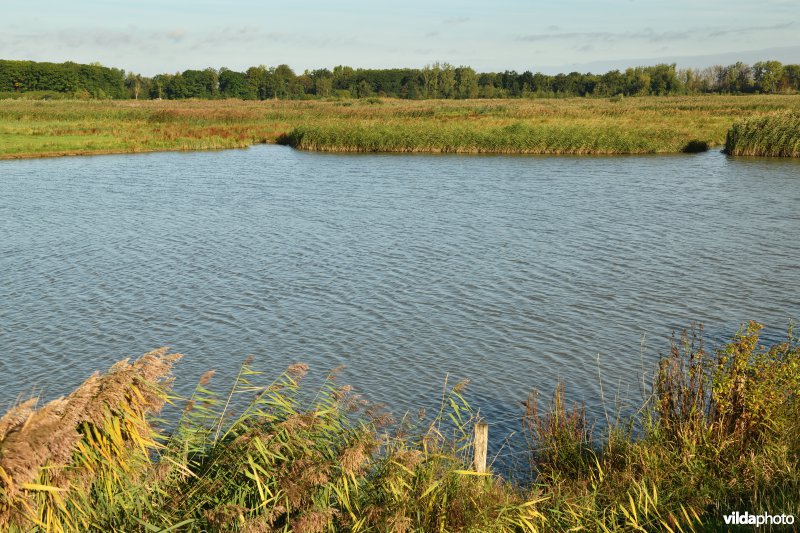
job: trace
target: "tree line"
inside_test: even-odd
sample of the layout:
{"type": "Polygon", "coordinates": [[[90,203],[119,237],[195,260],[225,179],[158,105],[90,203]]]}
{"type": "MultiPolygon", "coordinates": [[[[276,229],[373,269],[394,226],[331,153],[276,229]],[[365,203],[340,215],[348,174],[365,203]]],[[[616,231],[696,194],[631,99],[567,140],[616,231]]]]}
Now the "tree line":
{"type": "Polygon", "coordinates": [[[58,63],[0,60],[0,92],[33,92],[44,91],[69,94],[77,97],[122,99],[131,97],[125,82],[125,72],[120,69],[104,67],[96,63],[87,65],[72,62],[58,63]]]}
{"type": "Polygon", "coordinates": [[[456,67],[447,63],[435,63],[419,69],[356,69],[346,66],[309,70],[298,75],[285,63],[274,67],[255,66],[241,72],[226,68],[182,71],[174,74],[160,74],[150,77],[96,64],[58,63],[0,60],[0,94],[47,91],[89,98],[139,99],[232,98],[251,100],[280,99],[392,97],[408,99],[516,98],[593,96],[597,97],[659,95],[704,94],[790,93],[800,91],[800,65],[784,65],[777,61],[761,61],[751,66],[741,62],[725,66],[719,65],[702,69],[677,69],[675,64],[663,64],[610,71],[604,74],[578,73],[547,75],[542,73],[507,71],[500,73],[479,73],[467,66],[456,67]]]}

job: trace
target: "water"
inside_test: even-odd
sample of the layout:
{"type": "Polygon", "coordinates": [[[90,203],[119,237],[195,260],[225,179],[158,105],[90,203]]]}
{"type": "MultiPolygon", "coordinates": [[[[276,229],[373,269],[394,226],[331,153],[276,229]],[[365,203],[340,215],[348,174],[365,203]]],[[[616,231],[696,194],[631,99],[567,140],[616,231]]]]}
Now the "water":
{"type": "Polygon", "coordinates": [[[651,370],[658,355],[668,349],[670,333],[695,321],[704,323],[711,344],[727,339],[743,321],[754,319],[768,324],[767,338],[780,339],[792,318],[800,318],[800,161],[728,158],[718,152],[681,156],[609,157],[547,157],[313,154],[271,145],[238,151],[108,156],[0,162],[0,409],[35,390],[47,399],[66,393],[94,370],[165,344],[187,355],[177,370],[179,390],[187,393],[204,370],[218,368],[218,386],[227,386],[240,361],[250,354],[273,376],[293,361],[307,362],[320,374],[342,364],[348,367],[341,378],[397,412],[436,405],[444,380],[471,379],[468,397],[492,422],[495,442],[516,428],[520,402],[535,385],[546,392],[563,379],[569,398],[586,400],[591,414],[602,414],[600,385],[611,409],[614,396],[638,402],[642,369],[651,370]]]}

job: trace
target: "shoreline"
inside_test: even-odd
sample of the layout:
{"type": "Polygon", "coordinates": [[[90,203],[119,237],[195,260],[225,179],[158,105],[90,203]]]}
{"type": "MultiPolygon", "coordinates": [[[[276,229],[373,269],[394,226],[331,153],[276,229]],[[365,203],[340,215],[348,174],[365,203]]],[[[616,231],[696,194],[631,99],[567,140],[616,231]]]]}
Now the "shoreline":
{"type": "Polygon", "coordinates": [[[26,160],[41,159],[50,159],[66,157],[96,156],[117,155],[132,155],[162,153],[183,152],[187,153],[196,152],[207,152],[233,150],[241,150],[248,149],[252,147],[266,144],[277,145],[276,141],[261,142],[239,147],[209,148],[194,148],[190,149],[176,148],[160,148],[149,150],[135,150],[131,151],[119,150],[74,151],[50,152],[35,152],[16,154],[0,154],[0,161],[26,160]]]}
{"type": "MultiPolygon", "coordinates": [[[[0,154],[0,161],[51,159],[71,157],[86,157],[120,155],[141,155],[161,153],[196,153],[235,150],[245,150],[262,145],[284,146],[305,153],[364,155],[371,154],[380,155],[468,155],[477,156],[482,155],[509,156],[601,157],[660,156],[687,156],[716,151],[724,151],[724,144],[716,144],[701,152],[688,152],[684,151],[672,152],[607,153],[601,152],[525,152],[497,151],[439,150],[435,151],[425,150],[393,151],[335,150],[319,150],[299,148],[273,141],[255,143],[240,147],[218,148],[194,148],[190,149],[174,148],[129,151],[119,150],[76,151],[52,152],[48,153],[36,152],[17,154],[0,154]]],[[[740,157],[760,157],[758,156],[736,156],[740,157]]]]}

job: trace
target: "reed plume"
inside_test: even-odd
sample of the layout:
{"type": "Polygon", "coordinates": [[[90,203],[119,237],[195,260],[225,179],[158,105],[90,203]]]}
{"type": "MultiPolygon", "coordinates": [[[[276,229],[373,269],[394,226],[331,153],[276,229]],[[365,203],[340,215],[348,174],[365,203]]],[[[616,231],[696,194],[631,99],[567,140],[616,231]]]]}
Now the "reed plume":
{"type": "Polygon", "coordinates": [[[53,493],[70,488],[70,484],[81,480],[83,469],[70,461],[88,432],[105,427],[111,419],[124,421],[118,432],[118,454],[123,454],[126,448],[152,442],[152,430],[147,421],[147,416],[159,412],[165,401],[164,388],[171,384],[170,373],[173,365],[181,356],[163,348],[146,354],[132,363],[126,360],[117,363],[105,374],[95,373],[68,396],[53,400],[36,409],[37,399],[31,399],[10,410],[0,421],[0,526],[18,518],[23,510],[36,508],[31,494],[45,490],[53,493]],[[51,483],[45,486],[40,483],[44,468],[51,483]]]}

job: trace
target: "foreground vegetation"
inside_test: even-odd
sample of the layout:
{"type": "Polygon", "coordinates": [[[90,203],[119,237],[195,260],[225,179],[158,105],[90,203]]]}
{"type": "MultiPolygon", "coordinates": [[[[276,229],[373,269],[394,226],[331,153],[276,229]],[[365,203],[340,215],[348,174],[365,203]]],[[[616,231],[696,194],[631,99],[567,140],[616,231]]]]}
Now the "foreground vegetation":
{"type": "Polygon", "coordinates": [[[330,375],[321,390],[310,400],[298,386],[308,367],[296,364],[271,383],[246,360],[233,387],[223,395],[211,391],[210,374],[204,375],[190,399],[171,397],[169,373],[178,356],[159,349],[132,363],[120,362],[104,375],[94,375],[70,395],[36,409],[35,399],[18,405],[0,419],[0,529],[60,531],[88,530],[161,531],[182,529],[224,531],[522,531],[713,530],[723,527],[723,516],[733,511],[800,515],[800,349],[797,338],[766,348],[758,345],[760,326],[752,322],[717,352],[706,352],[696,336],[685,335],[659,364],[651,396],[634,417],[610,420],[604,436],[594,435],[581,407],[568,408],[560,387],[548,408],[539,405],[534,391],[520,414],[534,476],[529,482],[512,484],[491,472],[480,474],[471,469],[471,426],[476,418],[462,397],[463,383],[444,394],[441,411],[430,421],[422,415],[392,422],[381,408],[368,404],[330,375]],[[155,417],[166,401],[183,413],[167,434],[155,417]],[[242,407],[234,417],[231,406],[242,407]]]}
{"type": "Polygon", "coordinates": [[[0,102],[0,158],[32,157],[62,155],[234,148],[279,141],[301,148],[324,150],[610,154],[619,153],[674,153],[699,150],[724,143],[727,131],[733,123],[750,117],[800,111],[800,95],[656,97],[595,99],[486,100],[461,100],[409,101],[386,99],[291,101],[190,100],[186,101],[43,101],[7,100],[0,102]]]}
{"type": "Polygon", "coordinates": [[[788,113],[784,114],[774,115],[753,118],[734,124],[727,136],[725,149],[728,154],[734,155],[757,156],[792,157],[800,157],[800,113],[788,113]]]}

